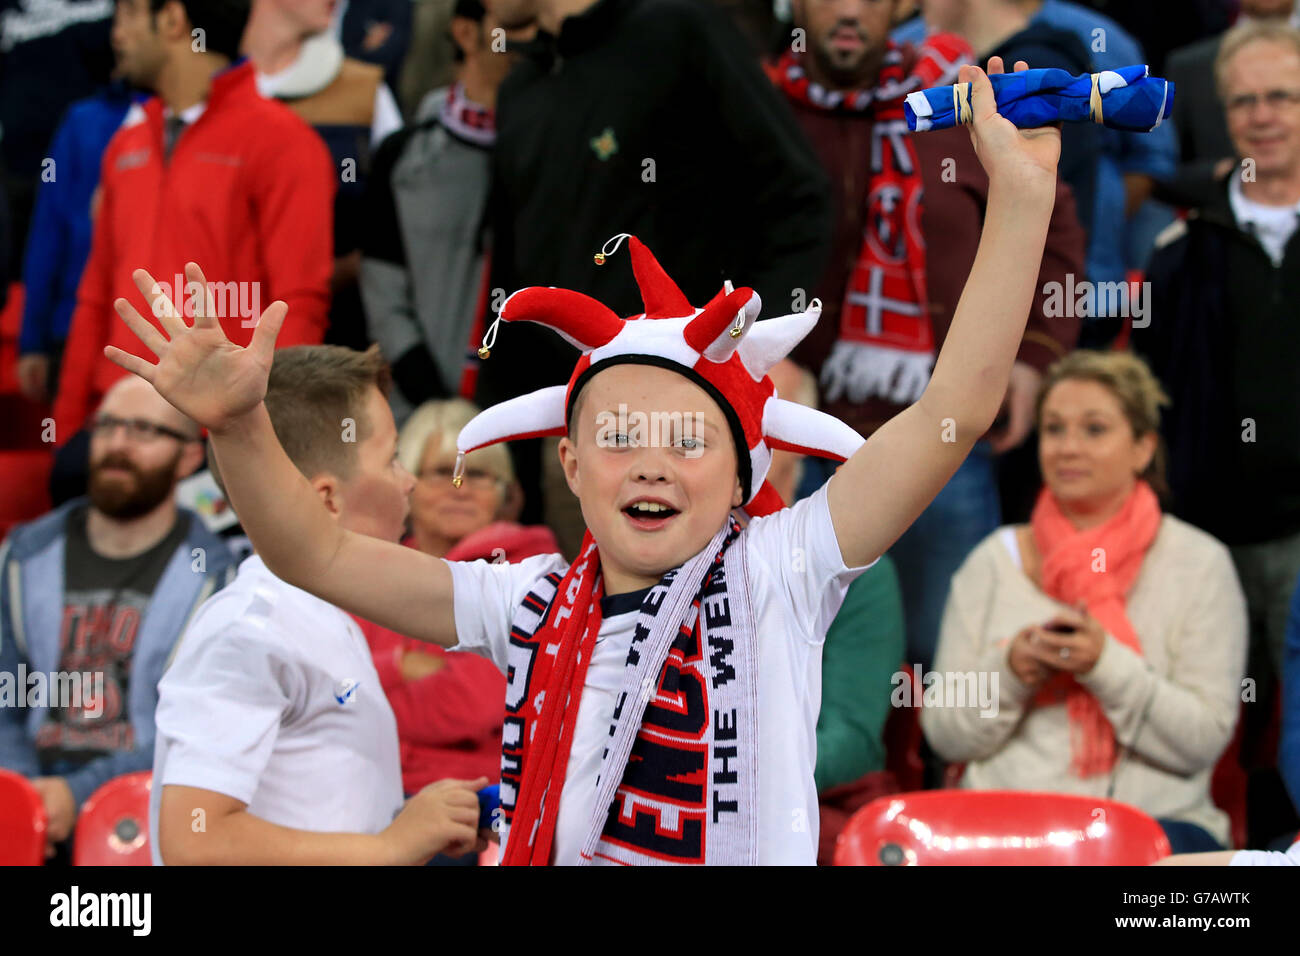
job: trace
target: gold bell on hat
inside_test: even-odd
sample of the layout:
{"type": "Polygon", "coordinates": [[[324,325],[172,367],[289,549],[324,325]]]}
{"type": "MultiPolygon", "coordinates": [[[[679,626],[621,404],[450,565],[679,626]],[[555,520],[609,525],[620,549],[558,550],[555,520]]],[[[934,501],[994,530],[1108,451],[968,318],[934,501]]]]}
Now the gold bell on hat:
{"type": "Polygon", "coordinates": [[[739,338],[744,330],[740,327],[733,327],[729,331],[730,337],[735,338],[739,338]]]}
{"type": "Polygon", "coordinates": [[[605,264],[608,255],[616,252],[624,239],[630,238],[630,234],[625,233],[621,233],[608,240],[599,252],[594,255],[593,260],[597,266],[601,266],[605,264]],[[609,248],[612,244],[613,248],[609,248]]]}
{"type": "Polygon", "coordinates": [[[484,335],[481,345],[477,350],[478,357],[482,360],[488,359],[491,353],[491,346],[495,344],[496,335],[499,324],[502,320],[499,311],[498,314],[484,335]]]}

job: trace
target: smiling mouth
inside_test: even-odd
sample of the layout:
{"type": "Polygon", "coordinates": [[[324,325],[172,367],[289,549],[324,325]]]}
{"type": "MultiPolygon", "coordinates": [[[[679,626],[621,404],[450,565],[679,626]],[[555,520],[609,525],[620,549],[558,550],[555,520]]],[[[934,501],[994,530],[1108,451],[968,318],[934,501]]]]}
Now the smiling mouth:
{"type": "Polygon", "coordinates": [[[654,502],[640,501],[633,503],[622,509],[623,513],[627,516],[633,526],[641,530],[655,530],[663,527],[680,512],[665,504],[654,502]]]}

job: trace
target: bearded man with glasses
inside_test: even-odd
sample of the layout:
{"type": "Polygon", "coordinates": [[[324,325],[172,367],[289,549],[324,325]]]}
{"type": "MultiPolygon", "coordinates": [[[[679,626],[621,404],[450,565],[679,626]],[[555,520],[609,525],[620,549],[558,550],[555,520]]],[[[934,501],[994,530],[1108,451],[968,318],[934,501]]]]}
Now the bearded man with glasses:
{"type": "Polygon", "coordinates": [[[30,777],[43,799],[49,820],[48,855],[65,857],[79,807],[99,786],[120,775],[152,766],[157,685],[192,611],[233,576],[234,563],[228,548],[193,514],[175,505],[175,483],[198,468],[204,454],[197,427],[141,380],[128,376],[111,387],[90,424],[89,496],[70,501],[33,522],[16,527],[0,549],[0,688],[7,684],[17,692],[11,701],[0,690],[0,766],[30,777]],[[32,693],[38,682],[49,692],[32,693]]]}

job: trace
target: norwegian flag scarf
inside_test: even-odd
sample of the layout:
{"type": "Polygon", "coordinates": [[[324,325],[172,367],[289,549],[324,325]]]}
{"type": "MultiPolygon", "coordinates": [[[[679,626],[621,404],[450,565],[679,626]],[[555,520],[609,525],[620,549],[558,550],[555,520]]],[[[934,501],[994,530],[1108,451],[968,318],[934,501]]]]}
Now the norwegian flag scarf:
{"type": "MultiPolygon", "coordinates": [[[[595,809],[579,853],[581,864],[704,864],[749,865],[757,863],[757,657],[747,584],[745,547],[733,547],[742,531],[732,520],[695,557],[668,573],[648,592],[639,611],[597,783],[595,809]]],[[[589,531],[578,557],[565,574],[545,577],[525,598],[511,626],[500,797],[506,824],[502,862],[507,865],[546,865],[550,862],[559,808],[585,676],[601,623],[599,555],[589,531]]]]}
{"type": "Polygon", "coordinates": [[[909,138],[903,105],[907,93],[940,83],[972,59],[969,46],[959,38],[943,33],[928,38],[910,72],[905,72],[903,49],[890,42],[875,87],[846,91],[830,91],[807,78],[801,55],[788,50],[770,71],[775,81],[790,100],[820,110],[861,114],[872,123],[873,141],[863,243],[849,279],[841,309],[839,337],[822,369],[821,381],[826,401],[846,399],[857,404],[877,396],[898,404],[910,404],[919,398],[929,380],[934,360],[934,336],[929,317],[925,278],[925,248],[920,229],[923,188],[917,157],[909,138]]]}

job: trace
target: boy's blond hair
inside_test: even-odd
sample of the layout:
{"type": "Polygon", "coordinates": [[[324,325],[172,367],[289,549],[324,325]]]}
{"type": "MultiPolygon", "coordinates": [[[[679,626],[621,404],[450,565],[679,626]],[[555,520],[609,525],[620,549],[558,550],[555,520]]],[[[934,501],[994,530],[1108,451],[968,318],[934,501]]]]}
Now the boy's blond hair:
{"type": "MultiPolygon", "coordinates": [[[[264,401],[276,436],[288,457],[303,475],[309,479],[327,472],[344,479],[351,477],[357,466],[357,444],[365,440],[372,426],[365,412],[365,399],[373,386],[386,398],[391,388],[391,373],[376,344],[363,352],[335,345],[290,346],[275,351],[264,401]]],[[[209,445],[208,464],[214,480],[225,493],[215,458],[209,445]]]]}

